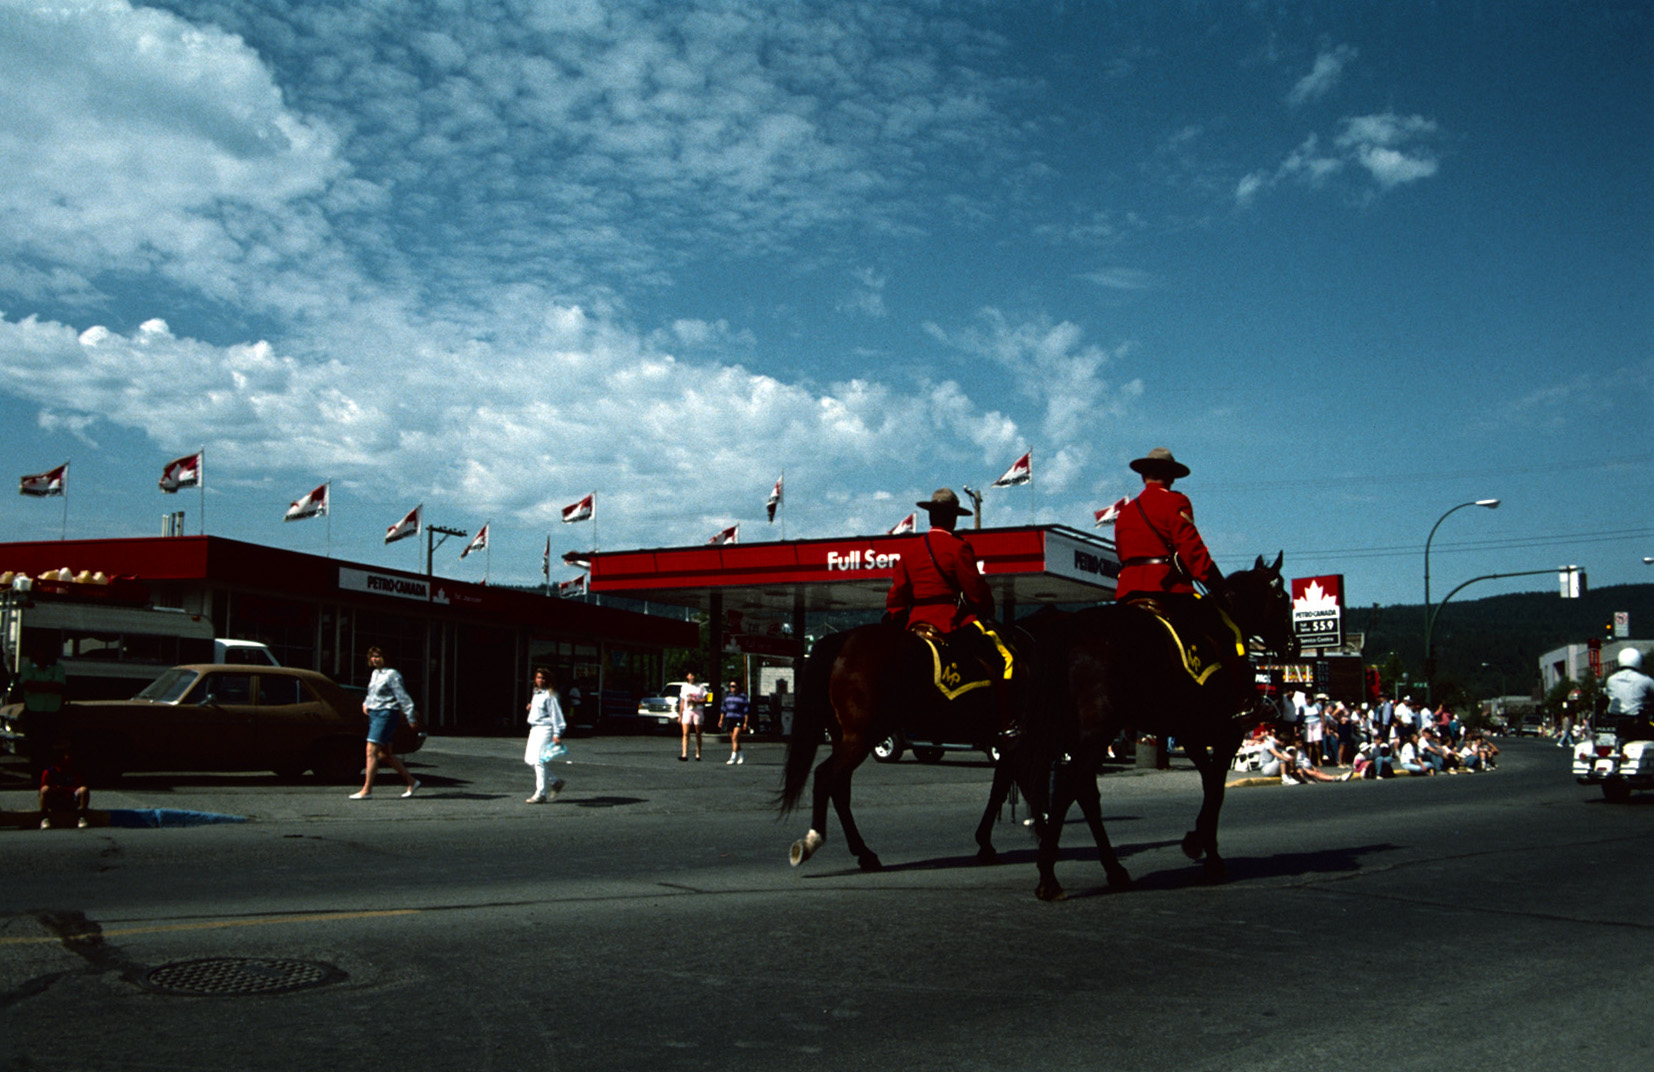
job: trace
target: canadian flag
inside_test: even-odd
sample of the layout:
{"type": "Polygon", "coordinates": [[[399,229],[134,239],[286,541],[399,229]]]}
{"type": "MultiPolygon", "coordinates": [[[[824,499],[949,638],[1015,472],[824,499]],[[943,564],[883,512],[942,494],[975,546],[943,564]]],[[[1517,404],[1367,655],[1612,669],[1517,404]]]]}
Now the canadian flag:
{"type": "Polygon", "coordinates": [[[888,535],[897,535],[916,532],[916,513],[911,513],[898,523],[888,531],[888,535]]]}
{"type": "Polygon", "coordinates": [[[329,483],[325,483],[291,504],[283,518],[284,522],[305,519],[329,513],[329,483]]]}
{"type": "Polygon", "coordinates": [[[42,497],[65,494],[68,462],[45,473],[33,475],[27,475],[20,478],[20,494],[29,496],[42,497]]]}
{"type": "Polygon", "coordinates": [[[773,523],[778,505],[783,501],[783,476],[778,478],[767,500],[766,509],[768,521],[773,523]]]}
{"type": "Polygon", "coordinates": [[[1020,457],[1000,478],[993,482],[992,487],[1004,487],[1025,484],[1031,481],[1031,451],[1020,457]]]}
{"type": "Polygon", "coordinates": [[[567,598],[586,595],[589,575],[583,574],[581,576],[572,580],[559,583],[558,588],[560,597],[567,598]]]}
{"type": "Polygon", "coordinates": [[[386,544],[411,536],[417,536],[421,530],[422,503],[407,514],[402,520],[388,528],[385,539],[386,544]]]}
{"type": "Polygon", "coordinates": [[[1104,508],[1094,512],[1094,527],[1114,524],[1121,511],[1132,501],[1129,497],[1123,497],[1104,508]]]}
{"type": "Polygon", "coordinates": [[[738,544],[739,534],[739,522],[714,534],[706,543],[712,545],[738,544]]]}
{"type": "Polygon", "coordinates": [[[594,506],[595,492],[562,509],[562,522],[567,523],[572,523],[590,519],[594,517],[594,506]]]}
{"type": "Polygon", "coordinates": [[[487,522],[461,553],[460,558],[463,559],[473,552],[486,550],[488,546],[489,523],[487,522]]]}
{"type": "Polygon", "coordinates": [[[166,465],[158,483],[161,490],[167,493],[174,493],[181,487],[201,485],[202,476],[203,451],[195,454],[176,459],[166,465]]]}
{"type": "Polygon", "coordinates": [[[572,551],[564,553],[561,558],[564,563],[574,568],[585,570],[589,570],[592,559],[596,552],[597,551],[572,551]]]}
{"type": "Polygon", "coordinates": [[[548,533],[545,543],[542,559],[542,576],[549,582],[550,563],[551,559],[550,554],[550,547],[551,539],[548,533]]]}

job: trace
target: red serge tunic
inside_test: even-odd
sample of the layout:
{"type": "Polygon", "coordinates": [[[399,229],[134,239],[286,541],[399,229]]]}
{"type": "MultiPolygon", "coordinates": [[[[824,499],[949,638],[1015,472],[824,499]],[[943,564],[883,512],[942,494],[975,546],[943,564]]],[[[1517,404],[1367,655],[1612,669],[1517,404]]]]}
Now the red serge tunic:
{"type": "Polygon", "coordinates": [[[945,633],[976,619],[975,609],[992,614],[993,598],[991,590],[979,571],[974,550],[966,539],[944,529],[933,528],[905,546],[896,564],[887,598],[887,609],[892,611],[909,610],[909,625],[925,622],[945,633]],[[962,592],[965,597],[965,607],[957,607],[957,595],[962,592]]]}
{"type": "Polygon", "coordinates": [[[1187,497],[1159,484],[1149,483],[1135,501],[1121,509],[1115,524],[1115,543],[1122,565],[1117,584],[1116,601],[1135,593],[1160,594],[1165,592],[1191,594],[1195,590],[1188,579],[1174,575],[1169,560],[1168,541],[1195,579],[1208,584],[1221,576],[1193,522],[1191,504],[1187,497]]]}

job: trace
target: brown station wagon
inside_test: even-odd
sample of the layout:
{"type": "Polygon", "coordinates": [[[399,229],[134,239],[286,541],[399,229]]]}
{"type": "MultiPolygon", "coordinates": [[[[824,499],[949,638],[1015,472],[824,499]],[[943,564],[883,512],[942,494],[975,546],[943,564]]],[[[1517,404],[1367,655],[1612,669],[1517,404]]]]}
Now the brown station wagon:
{"type": "MultiPolygon", "coordinates": [[[[103,783],[128,771],[273,771],[284,777],[297,777],[310,770],[327,783],[348,783],[362,772],[367,721],[361,710],[361,699],[322,674],[296,668],[218,664],[191,664],[169,669],[130,700],[77,702],[65,705],[54,726],[25,726],[21,704],[0,708],[0,746],[15,754],[27,754],[30,743],[49,748],[56,741],[67,741],[85,774],[103,783]]],[[[425,737],[403,725],[394,740],[395,751],[403,755],[419,750],[425,737]]]]}

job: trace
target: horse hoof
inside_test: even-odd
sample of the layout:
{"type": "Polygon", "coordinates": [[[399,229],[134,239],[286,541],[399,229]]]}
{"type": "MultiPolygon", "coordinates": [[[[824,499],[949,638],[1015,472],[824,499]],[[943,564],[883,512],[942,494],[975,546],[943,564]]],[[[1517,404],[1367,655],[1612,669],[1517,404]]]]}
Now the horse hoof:
{"type": "Polygon", "coordinates": [[[1214,857],[1208,858],[1204,867],[1204,876],[1207,883],[1214,885],[1223,884],[1230,880],[1226,865],[1220,860],[1214,857]]]}
{"type": "Polygon", "coordinates": [[[995,865],[1000,861],[996,850],[990,845],[984,845],[979,848],[976,858],[977,863],[981,865],[995,865]]]}
{"type": "Polygon", "coordinates": [[[1204,849],[1196,832],[1189,832],[1181,842],[1182,851],[1190,860],[1199,860],[1204,854],[1204,849]]]}
{"type": "Polygon", "coordinates": [[[876,872],[882,870],[882,863],[875,854],[869,853],[862,856],[858,857],[858,865],[863,872],[876,872]]]}
{"type": "Polygon", "coordinates": [[[1108,887],[1111,891],[1120,892],[1126,892],[1132,889],[1134,884],[1128,872],[1121,868],[1106,869],[1108,887]]]}
{"type": "Polygon", "coordinates": [[[796,867],[811,857],[823,842],[824,838],[814,830],[809,830],[805,837],[794,842],[790,848],[789,859],[791,866],[796,867]]]}
{"type": "Polygon", "coordinates": [[[1057,902],[1066,900],[1067,896],[1066,892],[1055,880],[1048,882],[1042,882],[1036,886],[1035,894],[1038,899],[1047,902],[1057,902]]]}

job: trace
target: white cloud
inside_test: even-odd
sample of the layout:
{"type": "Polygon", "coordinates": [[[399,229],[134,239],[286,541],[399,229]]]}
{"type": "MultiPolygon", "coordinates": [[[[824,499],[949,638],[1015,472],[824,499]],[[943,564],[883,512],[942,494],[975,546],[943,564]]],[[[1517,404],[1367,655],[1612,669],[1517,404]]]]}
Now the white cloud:
{"type": "MultiPolygon", "coordinates": [[[[218,482],[337,478],[340,488],[397,501],[410,496],[540,525],[584,490],[604,489],[609,541],[701,539],[751,487],[755,509],[783,464],[793,488],[842,486],[866,473],[913,472],[917,495],[963,458],[997,464],[1023,437],[1013,399],[987,409],[957,380],[909,382],[884,373],[794,383],[765,373],[764,311],[707,312],[693,294],[668,312],[640,316],[633,302],[710,262],[828,247],[842,228],[909,236],[943,215],[992,216],[942,168],[964,156],[986,188],[1020,134],[999,106],[1028,87],[976,66],[1003,44],[959,22],[939,36],[923,32],[932,13],[876,5],[858,8],[547,5],[508,18],[427,7],[179,3],[198,18],[116,0],[64,0],[49,6],[5,5],[0,21],[0,284],[0,393],[38,406],[38,425],[95,446],[98,428],[139,431],[163,452],[208,444],[218,482]]],[[[1065,324],[997,325],[976,332],[1009,355],[1022,345],[1039,364],[1042,387],[1028,394],[1045,439],[1072,432],[1109,401],[1096,375],[1107,356],[1065,324]]],[[[885,320],[886,274],[855,267],[839,308],[885,320]]],[[[1127,269],[1106,269],[1103,285],[1135,285],[1127,269]]]]}
{"type": "Polygon", "coordinates": [[[886,275],[869,268],[858,268],[851,272],[853,283],[851,291],[838,304],[840,311],[850,312],[876,319],[882,319],[888,315],[883,294],[888,280],[886,275]]]}
{"type": "Polygon", "coordinates": [[[1340,45],[1330,49],[1325,49],[1318,54],[1311,71],[1298,81],[1287,94],[1286,103],[1295,106],[1317,100],[1331,92],[1338,85],[1346,66],[1360,54],[1353,46],[1340,45]]]}
{"type": "Polygon", "coordinates": [[[1016,393],[1037,402],[1044,410],[1038,433],[1045,443],[1082,442],[1095,435],[1094,425],[1100,420],[1121,415],[1133,389],[1114,388],[1101,374],[1106,366],[1132,349],[1128,343],[1109,350],[1084,342],[1082,329],[1070,322],[1053,323],[1042,316],[1015,324],[992,306],[978,312],[976,324],[953,333],[933,324],[925,325],[929,335],[961,351],[991,360],[1010,373],[1016,393]]]}
{"type": "Polygon", "coordinates": [[[1082,274],[1081,278],[1107,289],[1125,291],[1135,291],[1151,289],[1158,283],[1151,273],[1142,270],[1119,266],[1110,266],[1082,274]]]}
{"type": "MultiPolygon", "coordinates": [[[[386,337],[348,361],[307,362],[263,341],[221,347],[177,335],[157,318],[124,335],[99,325],[78,331],[61,323],[0,318],[0,390],[42,405],[50,421],[84,435],[94,418],[142,431],[156,444],[207,443],[220,472],[258,475],[279,471],[332,474],[392,494],[391,488],[534,524],[550,523],[571,495],[597,485],[637,525],[635,538],[657,543],[669,533],[686,539],[727,510],[729,489],[764,488],[782,464],[803,483],[832,484],[835,470],[907,468],[937,454],[1006,441],[1016,428],[1003,414],[982,412],[952,381],[905,391],[873,379],[852,380],[814,391],[738,367],[678,359],[633,332],[567,307],[547,310],[542,333],[504,348],[461,338],[386,337]],[[706,512],[685,516],[678,498],[707,502],[706,512]]],[[[700,339],[702,326],[679,323],[673,328],[700,339]]]]}
{"type": "Polygon", "coordinates": [[[1252,203],[1263,191],[1288,180],[1316,189],[1326,186],[1332,179],[1353,165],[1363,169],[1382,190],[1435,175],[1440,165],[1426,145],[1438,132],[1437,123],[1422,117],[1383,113],[1342,119],[1331,150],[1322,149],[1319,136],[1312,133],[1272,171],[1253,171],[1241,179],[1234,190],[1235,201],[1242,206],[1252,203]]]}
{"type": "Polygon", "coordinates": [[[245,298],[262,290],[254,278],[274,262],[317,254],[326,241],[326,226],[297,205],[320,194],[345,171],[331,127],[288,110],[268,70],[238,37],[152,9],[136,9],[120,0],[83,0],[50,6],[9,5],[0,44],[0,147],[0,221],[0,247],[13,258],[54,264],[54,271],[89,278],[108,272],[151,271],[178,286],[220,298],[245,298]]]}
{"type": "Polygon", "coordinates": [[[1352,154],[1382,187],[1387,188],[1434,175],[1438,169],[1437,160],[1418,143],[1428,140],[1437,133],[1437,123],[1416,115],[1402,117],[1392,112],[1344,119],[1336,144],[1352,154]]]}

